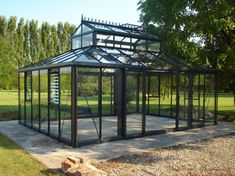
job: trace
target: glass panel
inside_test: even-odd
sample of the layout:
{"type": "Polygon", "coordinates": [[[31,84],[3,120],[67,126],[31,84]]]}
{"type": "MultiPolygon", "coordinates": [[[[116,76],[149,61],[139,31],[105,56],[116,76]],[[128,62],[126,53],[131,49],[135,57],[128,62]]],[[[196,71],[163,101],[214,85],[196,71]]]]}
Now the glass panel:
{"type": "Polygon", "coordinates": [[[54,63],[53,64],[61,63],[66,61],[75,59],[76,57],[74,53],[72,52],[71,52],[67,55],[62,57],[58,57],[58,59],[52,61],[54,62],[50,63],[50,64],[54,63]]]}
{"type": "Polygon", "coordinates": [[[76,58],[77,60],[77,56],[78,57],[83,53],[87,51],[83,49],[77,49],[73,51],[73,56],[68,58],[65,58],[67,59],[62,62],[71,62],[75,60],[76,58]]]}
{"type": "Polygon", "coordinates": [[[142,113],[139,112],[139,96],[141,93],[139,88],[139,93],[138,90],[138,75],[139,77],[138,72],[127,71],[126,74],[126,106],[127,110],[126,121],[126,131],[128,135],[131,134],[137,134],[142,132],[142,113]]]}
{"type": "Polygon", "coordinates": [[[82,25],[82,33],[84,33],[92,31],[92,29],[85,25],[82,25]]]}
{"type": "Polygon", "coordinates": [[[99,139],[99,126],[98,105],[98,76],[100,71],[101,70],[92,68],[86,69],[78,67],[77,82],[77,95],[78,93],[77,102],[77,111],[78,115],[77,120],[77,139],[78,143],[85,140],[99,139]]]}
{"type": "Polygon", "coordinates": [[[60,107],[61,113],[60,111],[61,121],[61,137],[71,141],[71,68],[69,67],[65,67],[67,68],[61,68],[60,71],[60,93],[61,91],[60,100],[60,107]]]}
{"type": "Polygon", "coordinates": [[[26,92],[25,97],[26,95],[25,99],[26,103],[25,101],[26,105],[26,125],[32,126],[31,125],[31,108],[32,102],[31,104],[32,98],[32,79],[31,79],[32,77],[31,72],[27,72],[26,75],[26,92]]]}
{"type": "Polygon", "coordinates": [[[210,74],[206,74],[208,75],[205,75],[205,100],[204,98],[205,104],[205,113],[204,111],[205,119],[205,123],[208,124],[214,124],[214,120],[215,100],[215,93],[214,89],[215,85],[215,75],[210,74]]]}
{"type": "Polygon", "coordinates": [[[59,101],[60,97],[59,88],[59,74],[58,69],[52,69],[51,71],[50,69],[49,76],[50,81],[49,90],[50,90],[49,95],[49,108],[50,126],[50,134],[52,134],[58,137],[59,129],[59,101]]]}
{"type": "Polygon", "coordinates": [[[41,126],[41,130],[47,132],[48,132],[48,71],[46,70],[40,70],[40,104],[41,120],[40,119],[41,126]]]}
{"type": "Polygon", "coordinates": [[[72,49],[82,48],[81,47],[81,36],[77,37],[72,39],[72,49]]]}
{"type": "Polygon", "coordinates": [[[112,30],[103,25],[95,24],[91,24],[92,26],[98,29],[107,30],[109,31],[112,30]]]}
{"type": "MultiPolygon", "coordinates": [[[[44,60],[45,64],[50,64],[54,63],[52,64],[59,62],[65,58],[66,58],[72,55],[74,53],[70,52],[66,52],[66,53],[59,55],[49,59],[48,60],[47,62],[45,61],[44,60]]],[[[43,64],[38,64],[41,65],[43,64]]]]}
{"type": "Polygon", "coordinates": [[[76,31],[74,34],[74,35],[78,35],[81,34],[81,25],[76,31]]]}
{"type": "Polygon", "coordinates": [[[89,32],[93,30],[87,26],[83,24],[83,25],[78,28],[74,34],[74,36],[77,35],[81,35],[83,33],[89,32]]]}
{"type": "Polygon", "coordinates": [[[33,92],[32,97],[32,101],[33,117],[33,127],[39,129],[39,93],[38,89],[39,91],[39,86],[38,82],[39,77],[38,75],[39,71],[33,71],[32,74],[32,88],[33,86],[32,90],[33,92]]]}
{"type": "Polygon", "coordinates": [[[160,42],[152,41],[148,41],[148,50],[153,51],[159,52],[160,50],[160,42]]]}
{"type": "Polygon", "coordinates": [[[136,49],[139,50],[146,50],[146,40],[137,40],[139,41],[135,43],[136,49]]]}
{"type": "Polygon", "coordinates": [[[116,32],[127,33],[129,32],[127,32],[122,29],[115,27],[110,27],[109,25],[109,28],[116,32]]]}
{"type": "Polygon", "coordinates": [[[188,118],[188,79],[186,75],[182,74],[180,77],[180,98],[179,102],[180,100],[179,115],[179,127],[186,127],[188,126],[187,122],[188,118]]]}
{"type": "Polygon", "coordinates": [[[85,35],[82,36],[82,47],[90,46],[94,43],[92,43],[93,39],[92,34],[93,36],[92,32],[91,34],[85,35]]]}
{"type": "Polygon", "coordinates": [[[201,96],[203,93],[201,87],[202,84],[203,86],[203,80],[201,79],[201,75],[195,75],[193,81],[193,106],[192,111],[193,125],[203,124],[203,110],[201,102],[201,96]]]}
{"type": "Polygon", "coordinates": [[[26,73],[20,73],[20,122],[23,123],[24,123],[25,117],[25,105],[24,107],[25,103],[25,87],[24,82],[25,84],[25,79],[24,74],[26,73]]]}
{"type": "Polygon", "coordinates": [[[75,61],[80,62],[88,62],[97,63],[101,63],[90,56],[86,54],[83,54],[79,56],[75,61]]]}
{"type": "Polygon", "coordinates": [[[171,82],[171,101],[172,109],[171,109],[172,111],[172,115],[170,116],[176,117],[176,100],[177,102],[176,97],[176,92],[177,94],[176,89],[177,86],[176,81],[177,77],[178,76],[174,75],[170,78],[172,79],[171,82]]]}
{"type": "Polygon", "coordinates": [[[149,76],[148,79],[148,86],[149,86],[147,90],[147,112],[150,114],[158,114],[159,116],[160,112],[160,86],[159,88],[160,82],[160,76],[156,76],[158,75],[154,76],[149,76]]]}
{"type": "Polygon", "coordinates": [[[116,110],[114,104],[114,88],[115,70],[113,69],[104,69],[102,75],[102,136],[103,138],[108,137],[117,136],[117,117],[116,110]]]}
{"type": "Polygon", "coordinates": [[[101,46],[107,46],[107,44],[111,44],[109,45],[113,46],[113,37],[114,36],[110,35],[97,34],[97,41],[96,45],[101,46]]]}
{"type": "Polygon", "coordinates": [[[160,107],[160,115],[167,116],[171,116],[171,104],[170,95],[171,91],[170,93],[171,83],[170,76],[166,75],[161,75],[160,78],[160,104],[161,102],[160,107]]]}
{"type": "MultiPolygon", "coordinates": [[[[175,128],[176,120],[174,116],[173,118],[172,105],[172,100],[173,102],[171,91],[171,82],[172,82],[171,78],[174,78],[169,75],[164,74],[160,74],[156,73],[154,76],[152,72],[151,74],[148,78],[147,83],[147,97],[146,104],[147,108],[146,123],[146,132],[161,130],[172,128],[175,128]]],[[[174,101],[176,101],[175,98],[174,101]]]]}
{"type": "Polygon", "coordinates": [[[102,56],[100,60],[102,63],[115,64],[120,64],[120,62],[118,62],[115,58],[110,55],[105,54],[107,55],[100,54],[102,55],[100,56],[102,56]]]}

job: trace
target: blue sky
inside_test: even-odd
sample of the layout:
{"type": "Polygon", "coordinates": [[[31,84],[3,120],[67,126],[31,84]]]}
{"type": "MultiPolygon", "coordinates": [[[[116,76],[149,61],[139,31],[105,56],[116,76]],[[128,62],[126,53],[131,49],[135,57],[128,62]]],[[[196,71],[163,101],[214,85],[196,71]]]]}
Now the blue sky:
{"type": "Polygon", "coordinates": [[[127,23],[138,24],[139,16],[139,11],[137,11],[137,4],[139,0],[0,0],[0,15],[5,16],[8,18],[11,16],[17,16],[18,20],[22,17],[29,20],[33,19],[37,20],[41,23],[42,21],[46,21],[51,24],[55,24],[59,21],[65,22],[66,21],[72,24],[78,25],[80,24],[81,14],[82,14],[86,17],[90,17],[98,19],[121,23],[127,23]]]}

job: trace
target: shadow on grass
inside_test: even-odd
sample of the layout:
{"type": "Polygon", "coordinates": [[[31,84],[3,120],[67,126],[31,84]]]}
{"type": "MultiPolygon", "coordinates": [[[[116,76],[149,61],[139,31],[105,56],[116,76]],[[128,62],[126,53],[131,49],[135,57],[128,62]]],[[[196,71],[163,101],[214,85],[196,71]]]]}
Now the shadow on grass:
{"type": "Polygon", "coordinates": [[[18,106],[2,105],[0,105],[0,121],[14,120],[18,120],[18,106]]]}
{"type": "Polygon", "coordinates": [[[41,175],[42,174],[46,176],[64,176],[64,175],[61,170],[60,168],[49,168],[51,169],[46,169],[41,171],[41,175]]]}
{"type": "Polygon", "coordinates": [[[232,110],[228,110],[226,111],[218,111],[218,120],[223,120],[223,121],[235,123],[235,109],[234,111],[232,110]]]}

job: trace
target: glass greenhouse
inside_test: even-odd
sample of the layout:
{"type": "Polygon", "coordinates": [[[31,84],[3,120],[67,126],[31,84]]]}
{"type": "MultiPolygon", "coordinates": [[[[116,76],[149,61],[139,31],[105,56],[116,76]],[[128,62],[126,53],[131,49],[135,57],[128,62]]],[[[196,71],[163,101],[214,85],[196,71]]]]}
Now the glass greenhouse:
{"type": "Polygon", "coordinates": [[[81,23],[74,33],[71,38],[72,49],[61,54],[19,69],[19,123],[73,146],[76,147],[88,144],[124,139],[181,130],[217,124],[217,74],[215,70],[183,61],[169,56],[161,50],[161,39],[143,31],[140,26],[128,24],[113,24],[82,19],[81,23]]]}

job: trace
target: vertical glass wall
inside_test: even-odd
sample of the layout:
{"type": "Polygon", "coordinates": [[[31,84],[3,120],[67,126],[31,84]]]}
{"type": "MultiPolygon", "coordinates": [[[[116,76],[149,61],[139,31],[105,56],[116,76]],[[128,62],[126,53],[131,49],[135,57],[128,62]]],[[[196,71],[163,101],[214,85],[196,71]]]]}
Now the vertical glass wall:
{"type": "Polygon", "coordinates": [[[180,83],[179,90],[180,88],[179,92],[180,90],[179,97],[180,95],[179,100],[179,127],[187,127],[188,113],[188,97],[187,99],[188,95],[188,79],[187,75],[183,74],[181,74],[180,77],[180,83]]]}
{"type": "Polygon", "coordinates": [[[115,110],[114,103],[114,88],[115,70],[113,69],[104,69],[102,75],[102,114],[105,115],[111,115],[115,113],[114,108],[115,110]]]}
{"type": "Polygon", "coordinates": [[[25,73],[20,73],[20,82],[19,87],[20,85],[19,89],[20,93],[20,105],[19,103],[20,107],[20,123],[24,123],[25,121],[25,75],[24,77],[25,73]]]}
{"type": "Polygon", "coordinates": [[[98,77],[100,73],[100,69],[90,68],[86,68],[78,67],[77,70],[77,124],[77,141],[78,143],[82,141],[91,140],[98,140],[99,138],[99,125],[98,104],[98,77]]]}
{"type": "Polygon", "coordinates": [[[33,113],[32,120],[33,126],[34,128],[39,129],[39,71],[33,71],[32,74],[32,111],[33,109],[32,115],[33,113]]]}
{"type": "Polygon", "coordinates": [[[31,107],[32,109],[32,76],[31,72],[26,72],[25,89],[25,111],[26,111],[25,113],[26,125],[30,126],[32,125],[31,121],[32,115],[31,107]]]}
{"type": "Polygon", "coordinates": [[[60,91],[59,84],[60,86],[59,79],[59,69],[52,69],[50,70],[49,71],[49,120],[50,124],[49,128],[50,134],[56,137],[60,136],[59,135],[59,110],[60,94],[59,89],[60,91]]]}
{"type": "Polygon", "coordinates": [[[171,115],[171,76],[166,74],[167,75],[161,75],[160,90],[160,115],[165,116],[166,116],[170,117],[171,115]]]}
{"type": "Polygon", "coordinates": [[[67,140],[71,141],[71,101],[71,67],[60,68],[60,117],[61,123],[60,121],[61,127],[61,137],[67,140]]]}
{"type": "Polygon", "coordinates": [[[205,109],[203,113],[205,119],[205,123],[210,125],[214,124],[215,106],[215,75],[209,74],[205,74],[204,76],[204,80],[205,86],[204,105],[205,109]]]}
{"type": "Polygon", "coordinates": [[[102,72],[102,136],[103,138],[117,136],[117,116],[114,104],[114,100],[115,92],[114,94],[115,88],[114,90],[115,84],[114,86],[115,80],[114,82],[115,76],[115,69],[103,69],[102,72]]]}
{"type": "Polygon", "coordinates": [[[172,128],[176,128],[176,93],[174,92],[176,88],[176,78],[175,74],[161,73],[150,73],[147,77],[147,87],[146,96],[147,94],[146,104],[147,108],[146,109],[146,132],[161,130],[172,128]]]}
{"type": "Polygon", "coordinates": [[[41,115],[40,120],[41,126],[41,130],[47,133],[48,131],[48,70],[40,70],[40,111],[41,115]]]}
{"type": "MultiPolygon", "coordinates": [[[[216,79],[215,74],[210,74],[180,73],[179,80],[179,87],[177,87],[177,77],[175,73],[155,72],[143,72],[130,69],[95,68],[77,67],[76,79],[77,93],[77,139],[78,145],[82,143],[90,143],[103,139],[104,141],[108,138],[120,136],[124,135],[125,129],[127,137],[140,135],[146,132],[146,135],[152,132],[159,132],[169,128],[175,128],[176,124],[176,96],[179,92],[179,127],[183,129],[193,126],[207,124],[213,125],[215,121],[216,99],[215,85],[216,79]],[[145,113],[141,112],[144,107],[145,113]]],[[[68,142],[72,142],[72,110],[71,103],[72,95],[71,91],[72,89],[71,66],[58,69],[43,70],[21,73],[19,73],[19,98],[20,122],[37,129],[68,142]]]]}
{"type": "Polygon", "coordinates": [[[138,77],[142,77],[142,74],[132,71],[126,71],[126,113],[127,111],[126,118],[126,134],[129,135],[134,134],[138,134],[142,133],[142,112],[138,113],[137,110],[139,107],[139,98],[142,93],[139,85],[138,77]]]}
{"type": "Polygon", "coordinates": [[[160,113],[160,76],[158,75],[152,76],[154,75],[147,77],[147,114],[152,114],[159,115],[160,113]]]}
{"type": "Polygon", "coordinates": [[[200,75],[195,75],[193,78],[193,102],[192,113],[193,125],[196,125],[203,124],[203,90],[202,92],[203,84],[203,79],[202,75],[198,74],[200,75]]]}

